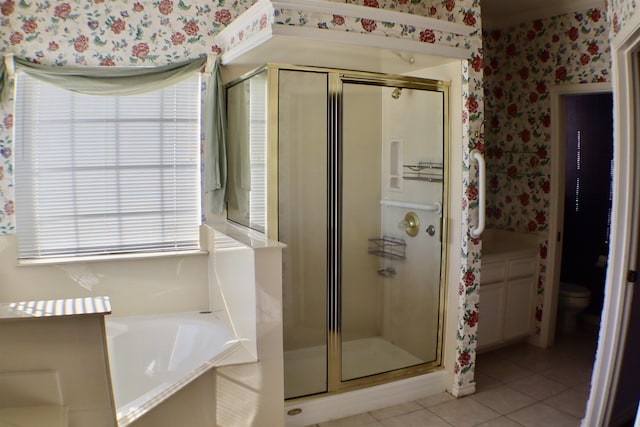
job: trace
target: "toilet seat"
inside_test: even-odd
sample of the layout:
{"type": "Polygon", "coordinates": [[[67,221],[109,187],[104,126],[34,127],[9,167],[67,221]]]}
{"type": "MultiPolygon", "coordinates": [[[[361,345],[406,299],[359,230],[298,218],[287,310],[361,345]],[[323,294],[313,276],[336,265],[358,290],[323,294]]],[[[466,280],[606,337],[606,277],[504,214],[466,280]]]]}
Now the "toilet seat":
{"type": "Polygon", "coordinates": [[[581,297],[583,298],[590,297],[591,291],[586,287],[571,283],[561,282],[560,285],[560,295],[567,297],[581,297]]]}

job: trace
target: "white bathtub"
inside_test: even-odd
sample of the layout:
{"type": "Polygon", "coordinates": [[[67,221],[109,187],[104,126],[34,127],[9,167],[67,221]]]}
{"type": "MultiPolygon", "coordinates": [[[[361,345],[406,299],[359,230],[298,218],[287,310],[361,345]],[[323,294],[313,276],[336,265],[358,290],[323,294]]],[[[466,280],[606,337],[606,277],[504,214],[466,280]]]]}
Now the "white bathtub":
{"type": "Polygon", "coordinates": [[[106,319],[107,341],[113,393],[116,407],[119,427],[127,426],[200,375],[212,367],[227,363],[231,355],[242,346],[242,340],[235,336],[229,326],[214,313],[203,313],[191,312],[157,316],[112,317],[106,319]]]}

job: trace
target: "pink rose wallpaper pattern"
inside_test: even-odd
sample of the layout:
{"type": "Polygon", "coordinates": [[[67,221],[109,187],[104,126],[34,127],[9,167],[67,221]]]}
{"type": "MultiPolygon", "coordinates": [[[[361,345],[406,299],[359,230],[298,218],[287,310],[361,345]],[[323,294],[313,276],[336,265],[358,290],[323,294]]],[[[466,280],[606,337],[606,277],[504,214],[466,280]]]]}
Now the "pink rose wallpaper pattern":
{"type": "MultiPolygon", "coordinates": [[[[550,91],[553,86],[572,83],[592,83],[609,81],[610,64],[609,31],[604,10],[596,8],[520,24],[506,29],[498,29],[484,32],[485,59],[484,64],[486,121],[485,125],[487,173],[487,224],[491,228],[538,234],[548,241],[550,190],[550,166],[551,140],[550,91]]],[[[546,265],[546,243],[541,245],[538,287],[539,300],[536,311],[537,322],[541,321],[546,265]]]]}

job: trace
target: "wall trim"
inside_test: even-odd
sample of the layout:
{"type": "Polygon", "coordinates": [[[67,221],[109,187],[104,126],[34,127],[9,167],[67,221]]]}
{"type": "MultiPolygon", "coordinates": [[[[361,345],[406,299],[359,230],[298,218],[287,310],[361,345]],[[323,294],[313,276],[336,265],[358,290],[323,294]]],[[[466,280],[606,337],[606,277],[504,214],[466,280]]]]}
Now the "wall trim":
{"type": "Polygon", "coordinates": [[[363,18],[386,22],[400,23],[413,26],[467,36],[477,29],[473,27],[430,17],[407,13],[386,9],[356,5],[357,4],[339,3],[323,0],[306,0],[302,2],[298,0],[272,0],[273,7],[277,9],[285,9],[332,15],[348,16],[354,18],[363,18]]]}
{"type": "Polygon", "coordinates": [[[456,384],[453,385],[451,392],[451,394],[457,398],[460,398],[469,395],[474,394],[476,391],[476,383],[474,382],[470,383],[463,386],[459,386],[456,384]]]}

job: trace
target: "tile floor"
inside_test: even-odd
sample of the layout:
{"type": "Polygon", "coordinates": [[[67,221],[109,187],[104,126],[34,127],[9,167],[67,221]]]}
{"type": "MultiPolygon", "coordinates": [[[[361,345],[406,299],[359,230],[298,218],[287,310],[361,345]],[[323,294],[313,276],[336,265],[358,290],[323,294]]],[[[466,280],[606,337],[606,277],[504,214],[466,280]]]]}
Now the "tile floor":
{"type": "Polygon", "coordinates": [[[591,374],[597,340],[597,331],[590,329],[580,329],[574,334],[558,338],[554,347],[550,349],[542,349],[524,344],[520,344],[479,355],[476,362],[477,393],[457,400],[445,392],[407,403],[320,424],[314,427],[372,427],[391,426],[395,427],[486,426],[564,427],[579,426],[583,416],[588,395],[591,374]]]}

